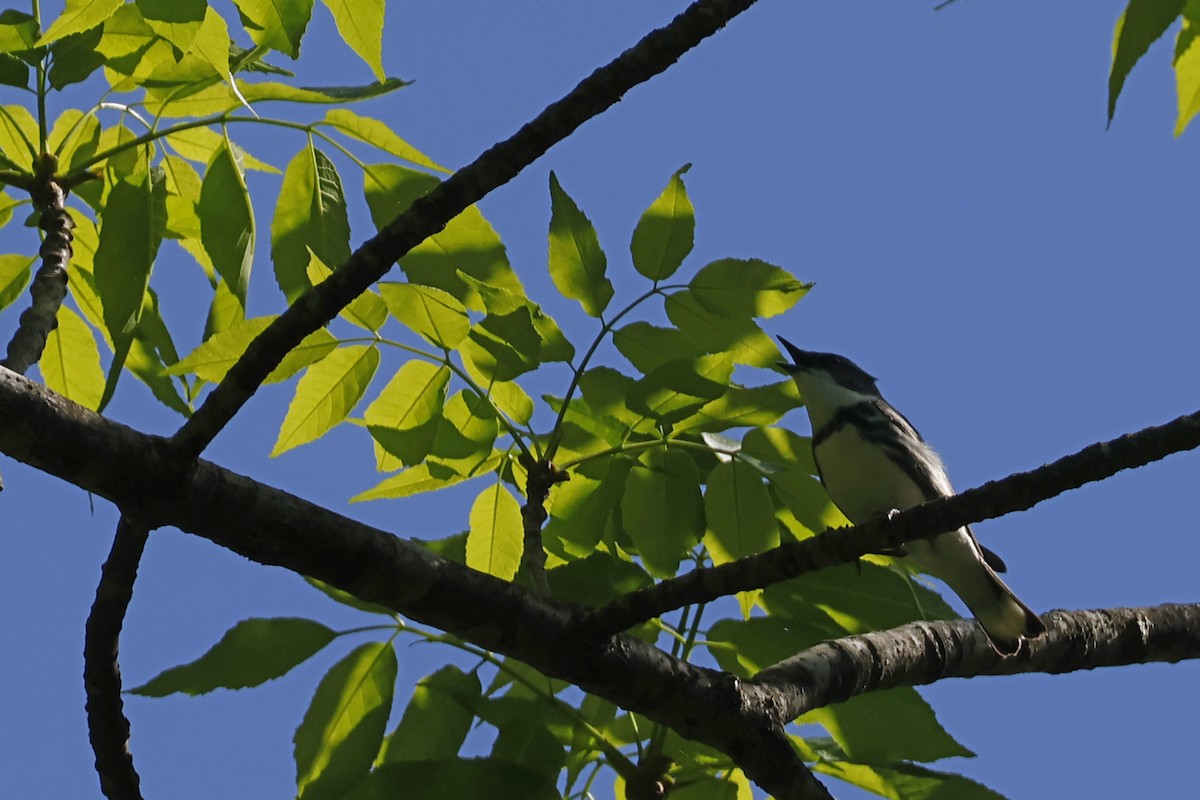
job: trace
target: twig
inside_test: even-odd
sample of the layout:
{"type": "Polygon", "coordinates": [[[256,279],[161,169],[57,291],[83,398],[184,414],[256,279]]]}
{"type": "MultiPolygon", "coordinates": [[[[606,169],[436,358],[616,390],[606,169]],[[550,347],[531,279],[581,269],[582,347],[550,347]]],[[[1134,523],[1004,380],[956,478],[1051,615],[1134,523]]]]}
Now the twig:
{"type": "Polygon", "coordinates": [[[431,191],[359,248],[329,278],[300,298],[256,339],[199,408],[172,438],[173,445],[187,458],[197,458],[290,350],[383,276],[395,262],[422,241],[443,229],[450,220],[514,176],[591,118],[617,103],[627,91],[670,67],[683,54],[753,4],[754,0],[698,0],[664,28],[652,32],[609,64],[592,73],[563,98],[550,105],[509,139],[497,144],[431,191]]]}

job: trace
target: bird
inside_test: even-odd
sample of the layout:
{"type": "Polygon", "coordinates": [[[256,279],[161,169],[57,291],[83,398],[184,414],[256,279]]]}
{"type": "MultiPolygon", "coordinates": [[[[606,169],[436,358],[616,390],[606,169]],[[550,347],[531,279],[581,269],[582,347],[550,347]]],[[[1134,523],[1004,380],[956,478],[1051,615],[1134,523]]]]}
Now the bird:
{"type": "MultiPolygon", "coordinates": [[[[812,426],[812,447],[819,478],[833,502],[853,524],[862,524],[874,518],[955,494],[941,459],[907,419],[883,398],[874,377],[842,355],[802,350],[780,336],[793,363],[780,362],[778,366],[791,376],[799,389],[812,426]]],[[[1007,570],[1000,557],[978,543],[969,526],[905,544],[899,554],[911,557],[922,570],[943,581],[959,596],[981,624],[993,649],[1003,656],[1017,652],[1023,640],[1036,638],[1046,631],[1043,622],[997,575],[1007,570]]]]}

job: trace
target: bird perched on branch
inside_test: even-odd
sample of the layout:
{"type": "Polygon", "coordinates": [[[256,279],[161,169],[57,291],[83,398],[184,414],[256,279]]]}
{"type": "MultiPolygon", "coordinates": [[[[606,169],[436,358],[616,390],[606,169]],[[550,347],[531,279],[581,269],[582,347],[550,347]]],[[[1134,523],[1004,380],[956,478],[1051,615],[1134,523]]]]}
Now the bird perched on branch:
{"type": "MultiPolygon", "coordinates": [[[[805,351],[780,338],[794,363],[778,365],[797,383],[811,420],[813,453],[820,478],[831,499],[852,523],[861,524],[875,517],[955,494],[940,458],[902,414],[882,398],[874,378],[842,355],[805,351]]],[[[904,545],[902,554],[911,556],[921,568],[943,581],[961,598],[981,624],[995,650],[1002,654],[1016,653],[1022,640],[1039,636],[1046,630],[1043,623],[996,574],[1006,570],[1003,560],[977,542],[968,526],[904,545]]]]}

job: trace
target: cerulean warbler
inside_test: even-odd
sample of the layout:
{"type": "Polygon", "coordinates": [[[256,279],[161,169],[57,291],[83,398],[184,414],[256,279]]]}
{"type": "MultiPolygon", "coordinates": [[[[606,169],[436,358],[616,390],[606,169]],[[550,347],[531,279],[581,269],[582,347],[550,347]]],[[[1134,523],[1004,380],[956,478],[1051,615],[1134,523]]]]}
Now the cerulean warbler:
{"type": "MultiPolygon", "coordinates": [[[[841,355],[804,351],[781,338],[794,363],[780,365],[794,379],[805,402],[813,430],[812,445],[819,476],[831,499],[852,523],[860,524],[893,510],[903,510],[955,493],[939,457],[904,416],[882,398],[875,378],[841,355]]],[[[968,526],[904,545],[903,554],[911,557],[921,569],[942,580],[961,598],[981,624],[994,648],[1002,654],[1015,653],[1024,638],[1035,638],[1046,630],[1041,620],[996,575],[1006,569],[1001,559],[978,543],[968,526]]]]}

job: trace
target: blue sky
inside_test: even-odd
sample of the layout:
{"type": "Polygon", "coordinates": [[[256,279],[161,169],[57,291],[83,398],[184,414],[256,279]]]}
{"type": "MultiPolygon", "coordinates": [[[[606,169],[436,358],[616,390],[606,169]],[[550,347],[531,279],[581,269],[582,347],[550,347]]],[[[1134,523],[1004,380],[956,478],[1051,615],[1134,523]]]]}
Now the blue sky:
{"type": "MultiPolygon", "coordinates": [[[[615,281],[631,276],[626,247],[637,217],[682,163],[699,224],[692,267],[723,256],[759,257],[784,266],[817,286],[795,309],[768,327],[804,347],[845,353],[878,377],[884,393],[939,449],[960,489],[1042,464],[1091,443],[1195,411],[1200,392],[1193,227],[1200,191],[1194,132],[1175,139],[1169,43],[1160,43],[1132,73],[1110,129],[1104,114],[1112,29],[1123,3],[958,2],[935,14],[928,3],[794,3],[764,0],[657,80],[639,88],[482,203],[530,292],[562,321],[575,314],[544,279],[550,169],[596,224],[615,281]]],[[[922,690],[949,731],[979,757],[942,763],[1013,797],[1186,796],[1199,732],[1195,663],[1071,674],[950,681],[922,690]]],[[[442,164],[461,167],[684,5],[643,1],[477,3],[450,1],[389,7],[385,66],[414,85],[360,111],[380,117],[442,164]]],[[[83,721],[80,653],[84,620],[116,517],[108,504],[4,459],[5,556],[0,562],[0,630],[8,655],[0,666],[0,761],[13,797],[98,797],[83,721]]],[[[1037,611],[1196,601],[1194,502],[1200,458],[1186,453],[976,528],[981,539],[1007,559],[1013,588],[1037,611]]],[[[282,680],[251,691],[128,703],[146,796],[283,797],[292,792],[291,735],[318,677],[346,648],[335,649],[282,680]]],[[[258,567],[196,538],[165,529],[152,537],[122,644],[122,666],[129,686],[199,654],[244,616],[313,616],[337,627],[360,623],[283,571],[258,567]]],[[[291,390],[277,385],[262,392],[206,454],[226,466],[336,508],[376,480],[362,432],[348,429],[270,461],[267,457],[291,390]]],[[[405,535],[438,537],[466,526],[461,504],[436,496],[411,504],[354,505],[349,514],[405,535]]],[[[363,83],[370,73],[327,35],[308,42],[297,71],[310,83],[363,83]]],[[[128,379],[110,414],[145,431],[170,434],[180,422],[128,379]]],[[[155,281],[166,301],[184,306],[198,279],[193,263],[176,250],[158,266],[155,281]]],[[[302,142],[276,134],[237,130],[250,151],[282,168],[302,142]]],[[[402,682],[425,675],[450,653],[417,644],[400,650],[402,682]]],[[[278,308],[264,243],[251,299],[258,314],[278,308]]],[[[266,230],[278,183],[251,176],[261,230],[266,230]]],[[[12,310],[0,320],[2,339],[16,322],[12,310]]],[[[360,214],[354,240],[371,232],[360,214]]],[[[5,232],[4,246],[29,248],[5,232]]],[[[803,412],[788,421],[806,432],[803,412]]]]}

